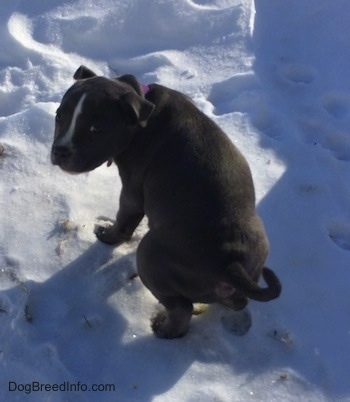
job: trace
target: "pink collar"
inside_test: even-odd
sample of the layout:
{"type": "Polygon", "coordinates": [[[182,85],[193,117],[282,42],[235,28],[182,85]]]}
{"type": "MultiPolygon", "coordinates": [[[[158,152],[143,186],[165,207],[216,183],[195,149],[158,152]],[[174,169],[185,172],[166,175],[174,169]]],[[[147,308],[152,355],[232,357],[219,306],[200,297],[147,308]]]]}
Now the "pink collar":
{"type": "Polygon", "coordinates": [[[146,96],[149,91],[150,91],[150,87],[149,86],[144,84],[140,84],[141,88],[142,91],[144,96],[146,96]]]}

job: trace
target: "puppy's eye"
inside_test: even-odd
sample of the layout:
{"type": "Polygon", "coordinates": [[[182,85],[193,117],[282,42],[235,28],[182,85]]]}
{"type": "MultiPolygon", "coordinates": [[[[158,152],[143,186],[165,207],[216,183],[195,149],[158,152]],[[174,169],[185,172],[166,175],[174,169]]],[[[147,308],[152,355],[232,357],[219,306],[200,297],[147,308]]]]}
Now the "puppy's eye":
{"type": "Polygon", "coordinates": [[[90,132],[94,134],[97,134],[101,132],[102,131],[102,127],[98,125],[95,124],[90,127],[90,132]]]}

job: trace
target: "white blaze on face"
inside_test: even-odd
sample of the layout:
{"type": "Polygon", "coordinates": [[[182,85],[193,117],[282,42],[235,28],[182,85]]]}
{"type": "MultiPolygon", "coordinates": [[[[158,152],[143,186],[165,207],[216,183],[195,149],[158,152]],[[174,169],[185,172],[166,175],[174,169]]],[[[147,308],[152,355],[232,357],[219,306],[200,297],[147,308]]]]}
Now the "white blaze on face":
{"type": "Polygon", "coordinates": [[[77,119],[80,114],[81,114],[83,106],[83,103],[85,99],[87,94],[85,93],[84,93],[79,100],[75,108],[70,125],[67,131],[60,141],[60,145],[69,145],[72,141],[73,136],[75,131],[77,119]]]}

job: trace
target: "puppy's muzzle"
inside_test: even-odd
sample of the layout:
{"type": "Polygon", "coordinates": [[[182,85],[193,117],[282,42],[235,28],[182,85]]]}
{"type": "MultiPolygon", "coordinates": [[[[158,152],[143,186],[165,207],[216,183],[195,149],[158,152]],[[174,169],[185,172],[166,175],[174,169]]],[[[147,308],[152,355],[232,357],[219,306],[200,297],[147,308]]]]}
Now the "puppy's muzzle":
{"type": "Polygon", "coordinates": [[[63,145],[55,145],[52,147],[51,156],[51,160],[54,165],[60,165],[65,163],[72,156],[72,152],[70,148],[70,147],[63,145]]]}

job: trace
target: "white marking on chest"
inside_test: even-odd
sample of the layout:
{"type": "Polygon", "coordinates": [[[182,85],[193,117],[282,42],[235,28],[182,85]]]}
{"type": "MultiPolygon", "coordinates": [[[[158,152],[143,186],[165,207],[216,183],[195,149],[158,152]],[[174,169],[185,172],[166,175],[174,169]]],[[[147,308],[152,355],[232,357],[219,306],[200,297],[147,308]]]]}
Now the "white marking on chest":
{"type": "Polygon", "coordinates": [[[82,113],[83,103],[87,95],[88,94],[84,93],[79,100],[74,110],[71,122],[69,127],[67,131],[60,141],[61,145],[69,145],[72,141],[73,136],[75,131],[77,119],[80,114],[82,113]]]}

